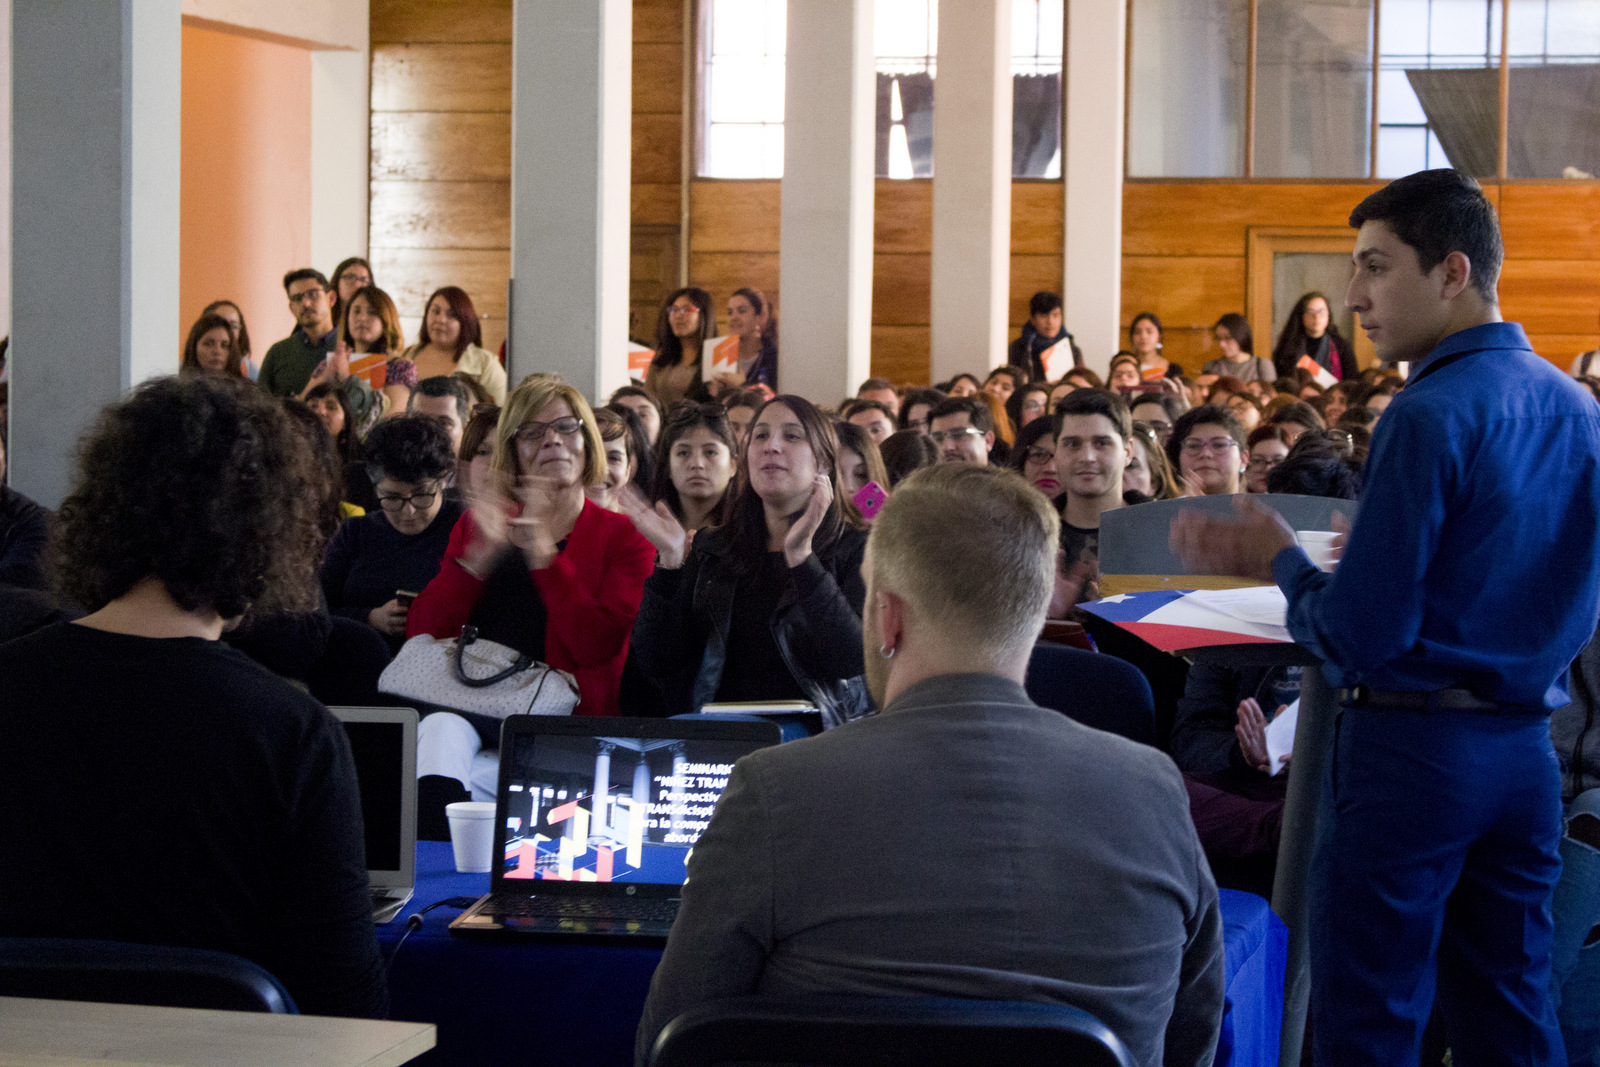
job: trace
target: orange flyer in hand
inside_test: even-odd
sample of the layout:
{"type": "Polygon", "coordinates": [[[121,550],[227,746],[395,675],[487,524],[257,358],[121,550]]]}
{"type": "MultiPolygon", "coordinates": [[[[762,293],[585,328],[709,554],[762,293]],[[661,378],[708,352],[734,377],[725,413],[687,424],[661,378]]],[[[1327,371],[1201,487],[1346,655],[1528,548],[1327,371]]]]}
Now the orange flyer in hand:
{"type": "Polygon", "coordinates": [[[708,339],[704,343],[701,362],[702,378],[706,381],[711,381],[721,374],[738,374],[739,337],[735,336],[726,336],[708,339]]]}

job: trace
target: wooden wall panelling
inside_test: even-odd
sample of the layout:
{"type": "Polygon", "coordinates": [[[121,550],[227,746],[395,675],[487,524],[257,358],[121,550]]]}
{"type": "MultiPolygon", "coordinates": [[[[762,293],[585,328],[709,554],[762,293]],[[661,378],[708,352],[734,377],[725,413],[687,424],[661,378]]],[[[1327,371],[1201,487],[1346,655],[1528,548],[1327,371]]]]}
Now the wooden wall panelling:
{"type": "Polygon", "coordinates": [[[632,108],[635,114],[662,114],[679,115],[681,110],[681,81],[683,73],[683,50],[681,42],[657,43],[644,43],[636,39],[633,44],[632,108]]]}
{"type": "Polygon", "coordinates": [[[697,180],[690,183],[690,231],[691,253],[743,251],[777,252],[779,248],[781,183],[777,181],[736,181],[697,180]]]}
{"type": "MultiPolygon", "coordinates": [[[[1061,257],[1064,245],[1064,201],[1062,184],[1055,182],[1013,182],[1011,206],[1011,252],[1013,256],[1020,254],[1050,254],[1061,257]]],[[[1059,275],[1050,290],[1058,290],[1062,281],[1059,275]]]]}
{"type": "Polygon", "coordinates": [[[1596,313],[1600,311],[1600,259],[1507,259],[1503,266],[1499,287],[1502,310],[1506,318],[1523,324],[1528,333],[1590,335],[1596,328],[1596,313]]]}
{"type": "Polygon", "coordinates": [[[508,113],[452,112],[374,112],[371,125],[371,180],[433,181],[510,180],[510,118],[508,113]]]}
{"type": "Polygon", "coordinates": [[[875,182],[874,213],[874,248],[877,253],[912,253],[931,254],[932,182],[881,179],[875,182]]]}
{"type": "Polygon", "coordinates": [[[371,183],[372,245],[389,248],[434,248],[493,249],[508,248],[510,217],[509,181],[442,182],[376,181],[371,183]]]}
{"type": "Polygon", "coordinates": [[[634,182],[631,187],[631,220],[634,225],[669,225],[678,227],[680,219],[679,183],[650,183],[634,182]]]}
{"type": "Polygon", "coordinates": [[[1244,254],[1244,231],[1247,226],[1306,226],[1345,225],[1354,206],[1382,183],[1310,183],[1306,184],[1187,182],[1164,183],[1134,182],[1124,184],[1123,225],[1123,256],[1211,256],[1244,254]]]}
{"type": "Polygon", "coordinates": [[[928,384],[930,360],[930,329],[927,325],[907,326],[879,325],[875,323],[871,329],[872,345],[871,370],[873,375],[888,378],[900,386],[919,386],[928,384]]]}
{"type": "Polygon", "coordinates": [[[1561,184],[1506,184],[1501,191],[1500,218],[1508,259],[1600,259],[1600,182],[1581,181],[1561,184]]]}
{"type": "Polygon", "coordinates": [[[634,114],[632,118],[632,142],[631,161],[632,181],[636,183],[665,183],[676,184],[679,178],[679,168],[681,133],[681,118],[677,115],[634,114]]]}
{"type": "Polygon", "coordinates": [[[470,44],[423,43],[374,45],[371,55],[372,111],[430,111],[439,112],[485,111],[509,114],[511,106],[511,47],[509,43],[470,44]]]}
{"type": "Polygon", "coordinates": [[[458,285],[469,293],[479,314],[504,318],[506,302],[505,282],[509,275],[509,250],[413,249],[373,249],[372,264],[378,283],[394,300],[402,316],[420,318],[425,308],[425,301],[434,290],[445,285],[458,285]]]}
{"type": "Polygon", "coordinates": [[[1008,320],[1014,337],[1028,317],[1029,300],[1036,291],[1061,292],[1063,276],[1063,257],[1059,250],[1054,254],[1018,254],[1014,250],[1010,258],[1010,280],[1008,320]]]}
{"type": "Polygon", "coordinates": [[[682,43],[684,0],[633,0],[633,40],[636,50],[641,43],[682,43]]]}
{"type": "Polygon", "coordinates": [[[931,256],[919,253],[876,253],[873,259],[873,298],[872,325],[915,326],[928,326],[931,320],[931,256]]]}
{"type": "Polygon", "coordinates": [[[392,43],[437,42],[441,43],[488,42],[510,43],[512,38],[512,0],[379,0],[370,0],[369,31],[373,43],[392,43]]]}
{"type": "Polygon", "coordinates": [[[630,257],[630,335],[653,348],[656,321],[667,296],[677,288],[680,230],[676,224],[652,227],[635,223],[632,229],[630,257]]]}
{"type": "Polygon", "coordinates": [[[725,305],[734,290],[741,287],[750,287],[760,290],[777,305],[781,322],[783,310],[778,296],[779,270],[778,252],[709,252],[691,248],[690,273],[692,283],[708,290],[715,301],[719,322],[725,320],[725,305]]]}

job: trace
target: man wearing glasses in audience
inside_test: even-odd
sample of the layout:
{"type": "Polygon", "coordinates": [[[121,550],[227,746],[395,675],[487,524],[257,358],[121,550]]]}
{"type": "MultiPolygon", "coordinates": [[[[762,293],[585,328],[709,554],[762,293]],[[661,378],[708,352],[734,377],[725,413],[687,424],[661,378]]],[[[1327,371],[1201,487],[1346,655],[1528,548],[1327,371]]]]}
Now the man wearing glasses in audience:
{"type": "Polygon", "coordinates": [[[939,450],[940,463],[963,463],[980,466],[988,465],[990,452],[994,445],[995,437],[992,417],[984,403],[970,397],[950,397],[929,410],[929,435],[939,450]]]}

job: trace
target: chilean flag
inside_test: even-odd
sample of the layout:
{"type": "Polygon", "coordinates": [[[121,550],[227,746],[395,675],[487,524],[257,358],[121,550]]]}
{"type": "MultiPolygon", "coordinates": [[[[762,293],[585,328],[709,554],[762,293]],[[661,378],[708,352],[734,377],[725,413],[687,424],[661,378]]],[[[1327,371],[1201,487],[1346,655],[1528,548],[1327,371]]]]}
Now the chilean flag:
{"type": "Polygon", "coordinates": [[[1161,651],[1172,652],[1221,645],[1293,643],[1284,622],[1286,607],[1282,593],[1274,586],[1228,590],[1163,590],[1117,595],[1077,605],[1084,610],[1136,636],[1161,651]]]}

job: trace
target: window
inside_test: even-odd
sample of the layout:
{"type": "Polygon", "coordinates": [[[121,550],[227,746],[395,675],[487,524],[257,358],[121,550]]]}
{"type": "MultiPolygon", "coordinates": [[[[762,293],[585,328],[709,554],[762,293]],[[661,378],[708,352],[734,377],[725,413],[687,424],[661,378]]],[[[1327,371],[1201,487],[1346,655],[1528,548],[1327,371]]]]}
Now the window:
{"type": "Polygon", "coordinates": [[[1494,176],[1498,151],[1498,75],[1500,48],[1500,0],[1384,0],[1380,8],[1377,178],[1393,178],[1425,169],[1458,166],[1480,176],[1494,176]],[[1448,153],[1430,113],[1443,120],[1453,152],[1448,153]],[[1488,93],[1488,112],[1472,115],[1488,93]]]}
{"type": "MultiPolygon", "coordinates": [[[[1258,0],[1254,174],[1263,177],[1366,177],[1370,166],[1373,0],[1258,0]]],[[[1387,14],[1392,0],[1384,0],[1383,11],[1387,14]]]]}
{"type": "Polygon", "coordinates": [[[1129,104],[1129,175],[1140,177],[1237,177],[1245,174],[1244,129],[1249,0],[1133,0],[1129,104]]]}
{"type": "MultiPolygon", "coordinates": [[[[702,0],[699,175],[722,178],[777,178],[782,176],[785,0],[702,0]]],[[[937,61],[937,0],[876,0],[874,15],[877,132],[876,172],[879,177],[903,179],[932,177],[933,106],[937,61]]],[[[1064,39],[1064,0],[1012,0],[1013,175],[1052,179],[1060,178],[1061,73],[1064,39]]]]}
{"type": "Polygon", "coordinates": [[[1508,45],[1509,81],[1507,147],[1507,177],[1545,179],[1600,176],[1600,88],[1600,4],[1592,0],[1511,0],[1508,45]]]}

